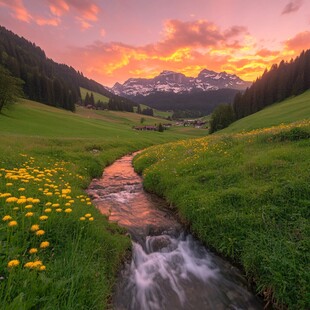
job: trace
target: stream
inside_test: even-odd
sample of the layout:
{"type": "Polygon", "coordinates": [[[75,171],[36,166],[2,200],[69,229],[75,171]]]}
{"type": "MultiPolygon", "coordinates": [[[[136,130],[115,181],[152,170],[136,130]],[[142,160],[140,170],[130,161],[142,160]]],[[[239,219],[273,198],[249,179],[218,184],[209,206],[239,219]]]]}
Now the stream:
{"type": "Polygon", "coordinates": [[[131,262],[127,262],[120,273],[112,301],[113,309],[122,310],[157,310],[192,309],[199,310],[244,309],[248,310],[263,309],[263,304],[248,290],[246,281],[238,269],[211,252],[183,228],[171,211],[164,200],[143,190],[142,179],[134,170],[132,166],[134,154],[122,157],[104,170],[102,178],[92,180],[87,192],[95,206],[112,221],[127,229],[133,241],[131,262]]]}

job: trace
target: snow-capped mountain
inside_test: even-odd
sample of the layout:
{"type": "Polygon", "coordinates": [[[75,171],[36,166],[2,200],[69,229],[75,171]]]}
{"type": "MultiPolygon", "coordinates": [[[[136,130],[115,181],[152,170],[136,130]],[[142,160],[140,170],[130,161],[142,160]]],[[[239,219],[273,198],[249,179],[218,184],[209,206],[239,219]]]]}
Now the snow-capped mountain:
{"type": "Polygon", "coordinates": [[[244,81],[235,75],[228,74],[224,72],[219,73],[205,69],[203,69],[196,78],[192,77],[188,77],[181,73],[170,71],[164,71],[157,76],[151,79],[139,78],[131,78],[124,82],[124,84],[116,83],[111,90],[117,95],[133,98],[140,95],[145,96],[158,92],[181,94],[203,91],[207,91],[223,89],[236,89],[241,90],[251,85],[251,83],[244,81]]]}

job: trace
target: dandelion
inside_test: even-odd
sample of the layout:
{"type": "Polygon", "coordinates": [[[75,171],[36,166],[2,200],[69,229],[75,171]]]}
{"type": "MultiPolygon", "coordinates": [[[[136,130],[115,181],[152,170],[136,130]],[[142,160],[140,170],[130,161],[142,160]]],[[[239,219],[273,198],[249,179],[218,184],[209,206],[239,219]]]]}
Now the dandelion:
{"type": "Polygon", "coordinates": [[[19,209],[19,207],[14,207],[13,209],[14,211],[18,211],[19,209]]]}
{"type": "Polygon", "coordinates": [[[57,212],[59,213],[63,211],[62,210],[61,208],[57,208],[56,211],[57,212]]]}
{"type": "Polygon", "coordinates": [[[42,243],[41,241],[40,248],[44,249],[48,247],[49,247],[50,243],[47,241],[43,241],[42,243]]]}
{"type": "Polygon", "coordinates": [[[25,188],[19,188],[18,191],[25,191],[25,188]]]}
{"type": "Polygon", "coordinates": [[[23,204],[27,202],[26,198],[20,198],[17,200],[17,204],[23,204]]]}
{"type": "Polygon", "coordinates": [[[84,217],[80,217],[80,221],[85,221],[86,218],[84,217]]]}
{"type": "Polygon", "coordinates": [[[13,186],[13,183],[6,183],[6,186],[13,186]]]}
{"type": "Polygon", "coordinates": [[[51,206],[52,204],[52,202],[48,202],[44,205],[47,206],[51,206]]]}
{"type": "Polygon", "coordinates": [[[87,205],[91,205],[92,203],[91,202],[87,202],[87,205]]]}
{"type": "Polygon", "coordinates": [[[59,203],[55,203],[50,206],[54,207],[55,207],[55,208],[60,206],[60,204],[59,203]]]}
{"type": "Polygon", "coordinates": [[[93,221],[94,219],[95,218],[91,217],[90,216],[89,221],[93,221]]]}
{"type": "Polygon", "coordinates": [[[31,264],[33,264],[33,268],[39,268],[43,265],[42,261],[38,260],[36,261],[35,261],[31,264]]]}
{"type": "Polygon", "coordinates": [[[12,217],[9,215],[5,215],[2,219],[3,221],[7,221],[12,220],[12,217]]]}
{"type": "Polygon", "coordinates": [[[39,236],[41,236],[45,234],[45,231],[43,230],[38,230],[37,232],[36,230],[36,235],[39,236]]]}
{"type": "Polygon", "coordinates": [[[39,230],[40,229],[38,224],[35,224],[31,226],[30,230],[34,232],[39,230]]]}
{"type": "Polygon", "coordinates": [[[15,221],[10,221],[8,224],[9,227],[13,227],[18,225],[19,224],[15,221]]]}
{"type": "Polygon", "coordinates": [[[28,203],[32,203],[33,202],[33,198],[31,197],[30,197],[26,199],[28,203]]]}
{"type": "Polygon", "coordinates": [[[71,203],[67,202],[69,203],[65,203],[65,206],[69,206],[67,207],[71,206],[71,203]]]}
{"type": "Polygon", "coordinates": [[[25,217],[31,217],[35,214],[32,212],[27,212],[25,215],[25,217]]]}
{"type": "Polygon", "coordinates": [[[6,199],[7,204],[8,203],[15,202],[19,199],[15,197],[10,197],[6,199]]]}
{"type": "Polygon", "coordinates": [[[32,205],[27,205],[26,204],[25,209],[30,209],[34,206],[32,205]]]}
{"type": "Polygon", "coordinates": [[[33,267],[33,262],[26,262],[28,263],[24,264],[24,268],[27,268],[32,269],[33,267]]]}
{"type": "Polygon", "coordinates": [[[46,270],[46,266],[44,265],[43,265],[39,267],[40,272],[41,271],[45,271],[46,270]]]}
{"type": "Polygon", "coordinates": [[[90,218],[92,216],[90,215],[92,214],[89,213],[85,214],[86,219],[87,218],[90,218]]]}
{"type": "Polygon", "coordinates": [[[40,202],[40,199],[34,198],[32,202],[35,204],[40,202]]]}
{"type": "Polygon", "coordinates": [[[18,266],[20,264],[19,260],[13,260],[9,261],[7,266],[10,268],[12,268],[18,266]]]}
{"type": "Polygon", "coordinates": [[[31,248],[29,251],[30,254],[34,254],[38,252],[37,248],[31,248]]]}
{"type": "Polygon", "coordinates": [[[43,211],[46,213],[49,213],[53,210],[51,208],[47,208],[43,211]]]}
{"type": "Polygon", "coordinates": [[[44,215],[43,215],[38,218],[42,221],[43,221],[48,219],[48,216],[44,215]]]}
{"type": "Polygon", "coordinates": [[[72,209],[70,208],[68,208],[63,211],[66,213],[71,213],[72,211],[72,209]]]}

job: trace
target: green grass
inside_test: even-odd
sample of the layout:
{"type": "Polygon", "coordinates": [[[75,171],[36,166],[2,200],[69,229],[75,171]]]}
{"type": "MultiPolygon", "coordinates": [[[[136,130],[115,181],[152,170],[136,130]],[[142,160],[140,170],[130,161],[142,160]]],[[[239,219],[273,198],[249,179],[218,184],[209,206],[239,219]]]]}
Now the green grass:
{"type": "Polygon", "coordinates": [[[268,107],[256,113],[239,120],[235,122],[220,132],[226,133],[230,133],[243,131],[243,130],[247,131],[259,128],[265,127],[269,127],[278,125],[282,123],[288,123],[300,120],[306,118],[310,118],[310,90],[301,95],[296,97],[290,98],[286,100],[268,107]]]}
{"type": "Polygon", "coordinates": [[[86,96],[87,93],[87,91],[90,96],[92,92],[93,93],[95,102],[99,101],[100,100],[102,102],[107,103],[109,100],[109,98],[103,95],[93,91],[91,91],[87,89],[80,87],[80,91],[82,99],[84,100],[86,96]]]}
{"type": "MultiPolygon", "coordinates": [[[[204,133],[199,130],[188,132],[182,129],[168,130],[163,133],[155,132],[140,132],[132,129],[132,125],[139,124],[140,117],[133,113],[105,111],[96,111],[80,108],[74,113],[25,100],[0,114],[0,280],[0,291],[1,309],[102,309],[108,308],[108,303],[117,270],[130,244],[129,238],[124,235],[124,231],[115,225],[109,224],[105,217],[88,201],[84,191],[92,179],[101,175],[104,167],[123,155],[155,144],[187,138],[192,135],[204,133]],[[47,270],[38,270],[40,263],[34,268],[30,269],[24,266],[37,260],[41,261],[47,270]],[[37,236],[30,228],[36,223],[46,233],[42,236],[37,236]],[[20,198],[24,195],[29,201],[20,200],[11,202],[6,200],[10,197],[20,198]],[[19,266],[8,268],[8,263],[13,260],[19,261],[19,266]],[[93,221],[79,219],[89,213],[94,217],[93,221]],[[51,244],[45,249],[40,249],[41,241],[47,241],[51,244]],[[34,255],[29,253],[30,248],[37,248],[38,252],[34,255]],[[9,221],[17,221],[17,226],[8,227],[9,221]],[[43,215],[47,215],[48,219],[39,219],[43,215]],[[35,203],[30,198],[40,199],[35,203]],[[60,204],[56,208],[49,204],[60,204]],[[64,211],[69,208],[72,212],[64,211]]],[[[147,120],[159,122],[155,117],[147,120]]]]}
{"type": "MultiPolygon", "coordinates": [[[[290,309],[310,309],[310,272],[309,268],[310,254],[310,226],[309,222],[310,198],[310,122],[309,118],[310,114],[305,102],[309,97],[309,92],[303,95],[276,105],[247,118],[248,122],[240,119],[238,130],[262,127],[267,123],[267,114],[271,124],[288,122],[291,114],[291,122],[308,116],[308,120],[240,133],[220,133],[203,138],[170,143],[152,147],[135,157],[134,164],[136,171],[143,172],[145,189],[162,196],[175,206],[182,217],[191,224],[192,231],[204,242],[212,248],[233,260],[242,266],[248,278],[254,282],[258,292],[275,305],[285,305],[290,309]],[[304,112],[299,114],[297,106],[304,112]],[[266,117],[260,120],[262,113],[266,117]]],[[[226,132],[237,131],[237,127],[227,127],[226,132]]]]}

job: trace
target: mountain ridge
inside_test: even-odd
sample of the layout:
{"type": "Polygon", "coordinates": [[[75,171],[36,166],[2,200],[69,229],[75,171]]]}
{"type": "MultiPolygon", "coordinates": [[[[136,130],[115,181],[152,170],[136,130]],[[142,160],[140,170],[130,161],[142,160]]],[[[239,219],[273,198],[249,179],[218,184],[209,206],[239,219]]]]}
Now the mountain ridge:
{"type": "Polygon", "coordinates": [[[229,74],[225,72],[217,72],[207,69],[203,69],[198,75],[197,77],[188,77],[181,73],[167,70],[162,71],[161,73],[153,78],[130,78],[122,84],[118,82],[110,89],[114,94],[124,96],[128,98],[134,99],[134,97],[139,95],[148,96],[153,93],[158,92],[181,94],[205,91],[210,91],[222,89],[230,89],[243,90],[250,86],[252,83],[243,80],[236,75],[229,74]]]}

